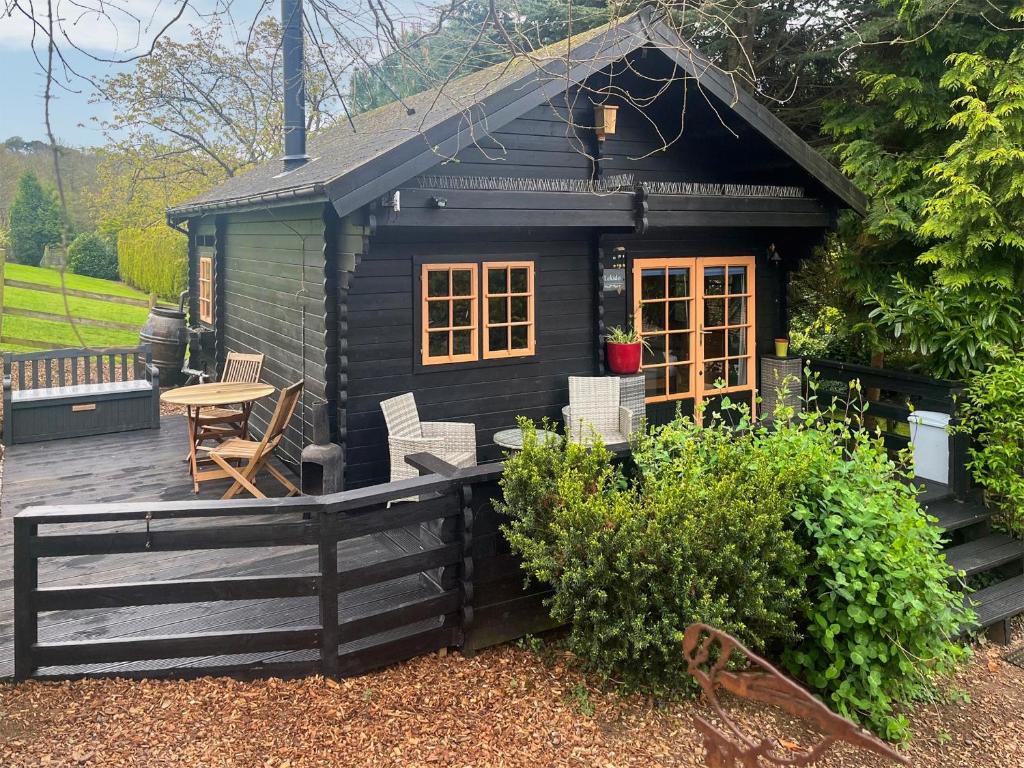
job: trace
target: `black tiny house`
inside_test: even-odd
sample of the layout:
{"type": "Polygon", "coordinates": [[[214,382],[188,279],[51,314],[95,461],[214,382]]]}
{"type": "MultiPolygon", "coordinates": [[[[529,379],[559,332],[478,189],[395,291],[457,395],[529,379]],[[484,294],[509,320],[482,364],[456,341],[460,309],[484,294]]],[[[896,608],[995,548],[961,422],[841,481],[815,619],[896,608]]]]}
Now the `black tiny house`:
{"type": "MultiPolygon", "coordinates": [[[[764,108],[678,38],[668,26],[641,11],[548,54],[477,72],[444,87],[375,110],[310,139],[307,158],[271,161],[169,212],[171,223],[186,225],[190,236],[190,320],[200,331],[192,347],[192,365],[219,370],[228,349],[266,353],[264,378],[276,387],[304,378],[305,400],[283,448],[292,462],[309,441],[315,403],[327,402],[332,438],[345,448],[345,481],[350,488],[387,479],[387,437],[379,400],[414,391],[424,419],[474,422],[482,461],[499,456],[490,438],[520,415],[558,419],[567,398],[567,376],[603,374],[603,335],[607,326],[635,324],[649,336],[644,360],[648,419],[661,421],[723,391],[754,394],[759,357],[773,352],[773,339],[786,334],[786,276],[821,243],[842,208],[864,209],[861,195],[846,179],[764,108]]],[[[269,415],[268,405],[258,404],[253,417],[258,428],[269,415]]]]}

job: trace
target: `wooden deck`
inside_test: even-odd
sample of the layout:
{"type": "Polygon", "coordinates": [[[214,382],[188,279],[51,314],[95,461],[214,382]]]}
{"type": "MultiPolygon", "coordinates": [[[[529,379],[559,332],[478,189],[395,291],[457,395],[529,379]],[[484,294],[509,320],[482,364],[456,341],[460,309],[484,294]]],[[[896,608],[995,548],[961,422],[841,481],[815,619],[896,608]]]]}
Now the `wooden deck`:
{"type": "MultiPolygon", "coordinates": [[[[161,429],[13,446],[5,454],[0,512],[0,679],[13,676],[13,636],[12,517],[28,506],[183,500],[195,499],[183,457],[188,446],[183,416],[164,417],[161,429]]],[[[317,598],[277,598],[228,602],[224,601],[160,606],[101,608],[41,614],[39,625],[39,642],[158,636],[200,632],[305,626],[318,623],[317,598]]],[[[224,550],[67,557],[40,561],[39,587],[65,587],[84,583],[147,582],[180,578],[209,578],[315,574],[319,570],[315,545],[224,550]]],[[[354,619],[438,593],[419,573],[345,593],[339,599],[339,618],[354,619]]],[[[40,672],[61,676],[86,672],[128,674],[137,669],[158,667],[187,675],[189,668],[300,660],[307,651],[269,653],[110,664],[71,668],[51,667],[40,672]]],[[[339,543],[339,561],[344,569],[371,563],[381,557],[420,550],[414,531],[402,529],[353,539],[339,543]]],[[[78,524],[61,527],[69,533],[139,531],[140,522],[78,524]]],[[[198,498],[217,499],[228,486],[226,481],[205,485],[198,498]]],[[[166,530],[195,524],[190,520],[154,521],[152,530],[166,530]]],[[[258,484],[269,495],[282,496],[282,490],[269,475],[258,484]]],[[[342,653],[382,639],[380,635],[340,646],[342,653]]],[[[404,627],[395,637],[429,628],[430,624],[404,627]]],[[[295,522],[283,513],[270,518],[275,522],[295,522]]],[[[255,520],[251,515],[243,521],[250,526],[255,520]]]]}

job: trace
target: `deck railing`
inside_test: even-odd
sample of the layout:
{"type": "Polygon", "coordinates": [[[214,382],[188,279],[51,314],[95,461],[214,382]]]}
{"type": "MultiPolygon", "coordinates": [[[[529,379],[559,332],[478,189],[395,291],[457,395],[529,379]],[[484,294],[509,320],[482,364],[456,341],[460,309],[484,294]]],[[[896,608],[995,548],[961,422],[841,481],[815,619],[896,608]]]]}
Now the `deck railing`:
{"type": "MultiPolygon", "coordinates": [[[[866,416],[880,429],[887,448],[895,451],[907,448],[910,443],[909,415],[916,410],[937,411],[951,415],[951,427],[959,424],[958,405],[964,390],[964,383],[956,381],[934,379],[916,374],[824,359],[807,359],[807,369],[824,384],[816,393],[818,407],[823,410],[830,410],[850,396],[850,383],[860,381],[860,395],[867,406],[866,416]],[[827,385],[832,382],[841,384],[839,393],[827,385]]],[[[948,484],[957,498],[964,498],[969,490],[969,474],[966,468],[969,436],[954,430],[949,436],[950,471],[948,484]]]]}

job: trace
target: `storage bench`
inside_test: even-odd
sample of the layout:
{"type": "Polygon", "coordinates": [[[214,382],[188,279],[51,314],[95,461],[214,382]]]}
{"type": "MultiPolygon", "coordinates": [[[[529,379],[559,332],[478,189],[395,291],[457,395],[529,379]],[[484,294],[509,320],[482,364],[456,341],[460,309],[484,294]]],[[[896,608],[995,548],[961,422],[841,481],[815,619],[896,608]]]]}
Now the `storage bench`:
{"type": "Polygon", "coordinates": [[[6,445],[159,427],[159,372],[153,364],[148,344],[140,347],[96,350],[84,349],[68,349],[20,354],[4,353],[3,402],[3,440],[6,445]]]}

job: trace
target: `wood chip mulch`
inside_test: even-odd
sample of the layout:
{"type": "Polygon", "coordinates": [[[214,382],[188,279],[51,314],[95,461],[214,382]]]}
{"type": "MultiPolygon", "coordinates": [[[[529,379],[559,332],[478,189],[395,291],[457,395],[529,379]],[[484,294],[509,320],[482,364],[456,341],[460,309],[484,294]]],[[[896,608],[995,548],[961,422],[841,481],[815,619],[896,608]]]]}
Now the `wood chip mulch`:
{"type": "MultiPolygon", "coordinates": [[[[693,702],[658,704],[639,697],[624,698],[586,685],[566,653],[547,651],[540,655],[506,645],[468,660],[457,653],[427,656],[366,676],[337,682],[320,678],[250,682],[211,678],[187,682],[84,681],[0,686],[0,767],[13,768],[44,766],[227,766],[262,768],[305,768],[309,766],[599,766],[702,766],[704,756],[690,718],[704,707],[693,702]]],[[[922,705],[913,716],[915,739],[904,751],[914,765],[930,768],[1024,765],[1024,729],[1019,707],[1024,698],[1024,670],[1002,662],[1003,648],[982,647],[952,684],[945,701],[922,705]]],[[[810,742],[810,735],[782,714],[756,706],[739,705],[737,719],[791,750],[810,742]]],[[[885,764],[880,758],[843,749],[820,764],[832,768],[874,768],[885,764]]]]}

